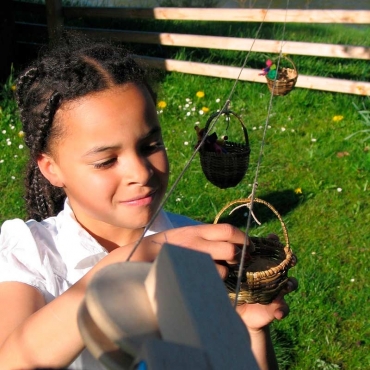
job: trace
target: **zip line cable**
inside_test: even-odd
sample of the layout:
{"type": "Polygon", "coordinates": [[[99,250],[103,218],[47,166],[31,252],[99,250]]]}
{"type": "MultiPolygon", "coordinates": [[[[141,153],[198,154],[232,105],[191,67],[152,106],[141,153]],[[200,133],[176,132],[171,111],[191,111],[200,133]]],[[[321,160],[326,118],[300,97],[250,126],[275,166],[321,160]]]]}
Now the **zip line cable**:
{"type": "MultiPolygon", "coordinates": [[[[276,83],[278,76],[278,72],[277,72],[274,81],[273,88],[270,93],[270,97],[266,119],[263,132],[257,164],[255,173],[255,177],[253,182],[251,195],[249,196],[250,202],[248,207],[249,209],[245,233],[246,239],[242,249],[241,262],[238,272],[237,282],[236,286],[235,295],[234,308],[236,308],[240,291],[241,284],[245,258],[246,254],[246,245],[248,238],[248,234],[250,229],[251,221],[253,214],[253,208],[256,189],[258,185],[258,178],[263,155],[263,151],[265,143],[266,134],[270,116],[272,107],[272,103],[274,95],[274,91],[276,83]]],[[[287,16],[287,11],[289,8],[289,0],[287,0],[287,6],[285,15],[285,19],[283,29],[281,46],[276,68],[277,71],[279,70],[280,62],[282,54],[283,43],[285,34],[285,28],[287,16]]]]}
{"type": "MultiPolygon", "coordinates": [[[[135,244],[126,260],[128,263],[139,246],[145,235],[152,225],[165,204],[175,189],[204,143],[208,135],[211,131],[224,111],[228,108],[237,85],[239,81],[255,42],[261,29],[271,5],[272,0],[270,2],[258,29],[249,51],[248,51],[238,75],[226,100],[222,108],[211,124],[196,148],[165,196],[148,223],[145,227],[143,232],[135,244]]],[[[251,201],[249,206],[249,210],[245,233],[245,239],[243,245],[241,259],[241,263],[239,267],[236,289],[236,295],[234,303],[234,308],[236,307],[240,290],[244,262],[246,254],[248,242],[248,234],[251,222],[251,216],[253,213],[253,207],[256,189],[258,184],[258,178],[263,155],[263,149],[265,144],[265,140],[271,109],[272,109],[273,89],[272,89],[270,97],[266,119],[263,132],[254,180],[252,188],[252,192],[249,197],[251,201]]],[[[287,16],[287,11],[286,12],[283,30],[281,47],[277,64],[277,71],[278,71],[282,54],[282,50],[287,16]]],[[[274,88],[275,86],[277,77],[277,73],[274,82],[274,88]]],[[[289,7],[289,0],[287,0],[287,10],[289,7]]]]}

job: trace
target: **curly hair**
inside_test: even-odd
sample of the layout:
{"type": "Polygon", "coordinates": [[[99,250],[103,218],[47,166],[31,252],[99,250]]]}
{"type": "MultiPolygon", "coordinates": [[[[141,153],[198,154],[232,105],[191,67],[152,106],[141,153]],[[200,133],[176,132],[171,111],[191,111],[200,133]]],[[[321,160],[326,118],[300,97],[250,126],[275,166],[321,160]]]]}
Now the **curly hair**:
{"type": "Polygon", "coordinates": [[[37,164],[37,160],[42,153],[51,154],[51,144],[62,135],[63,129],[53,124],[55,115],[61,105],[91,93],[105,90],[113,86],[132,82],[145,85],[155,101],[155,95],[147,80],[146,71],[138,65],[126,49],[116,45],[86,40],[78,36],[64,35],[59,44],[53,47],[18,76],[16,92],[16,98],[23,127],[25,143],[29,149],[30,157],[27,166],[25,180],[25,194],[27,217],[40,221],[48,217],[54,216],[63,209],[64,202],[66,195],[63,189],[52,185],[42,174],[37,164]]]}

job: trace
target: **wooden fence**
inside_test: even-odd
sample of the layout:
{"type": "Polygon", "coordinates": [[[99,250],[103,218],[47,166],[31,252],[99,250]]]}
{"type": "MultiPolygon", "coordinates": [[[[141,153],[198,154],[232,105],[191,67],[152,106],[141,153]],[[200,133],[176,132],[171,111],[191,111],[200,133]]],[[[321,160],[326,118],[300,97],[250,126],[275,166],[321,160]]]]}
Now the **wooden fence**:
{"type": "MultiPolygon", "coordinates": [[[[47,24],[33,24],[20,22],[17,26],[28,29],[35,28],[46,28],[50,38],[55,37],[69,19],[105,19],[178,20],[207,21],[242,22],[258,22],[315,23],[370,24],[370,11],[342,10],[287,10],[241,9],[161,8],[146,9],[140,8],[98,8],[76,7],[62,7],[61,0],[46,0],[46,6],[26,3],[17,3],[17,7],[41,14],[46,12],[47,24]]],[[[282,53],[292,55],[301,55],[337,58],[370,60],[370,47],[359,46],[317,43],[255,39],[234,37],[211,36],[158,32],[144,32],[138,31],[95,28],[82,28],[72,27],[93,37],[104,37],[118,41],[145,44],[154,44],[179,47],[204,48],[260,52],[265,53],[282,53]]],[[[240,75],[240,68],[207,63],[183,61],[151,57],[140,55],[138,59],[145,60],[148,65],[170,71],[233,79],[262,83],[266,83],[265,78],[259,75],[259,70],[245,67],[240,75]]],[[[355,81],[340,79],[311,76],[299,74],[296,87],[361,95],[370,95],[370,83],[366,81],[355,81]]]]}

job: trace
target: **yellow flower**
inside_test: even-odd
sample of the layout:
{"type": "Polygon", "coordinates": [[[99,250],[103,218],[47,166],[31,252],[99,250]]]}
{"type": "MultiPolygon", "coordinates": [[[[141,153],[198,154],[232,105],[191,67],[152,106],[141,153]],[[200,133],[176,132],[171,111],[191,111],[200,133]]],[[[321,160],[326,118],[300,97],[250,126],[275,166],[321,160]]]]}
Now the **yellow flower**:
{"type": "Polygon", "coordinates": [[[296,188],[295,191],[296,194],[302,194],[302,190],[299,186],[299,188],[296,188]]]}
{"type": "Polygon", "coordinates": [[[18,135],[20,138],[24,137],[24,132],[23,131],[19,131],[18,135]]]}
{"type": "Polygon", "coordinates": [[[339,122],[339,121],[343,120],[344,117],[341,115],[337,115],[335,116],[334,116],[332,120],[335,122],[339,122]]]}
{"type": "Polygon", "coordinates": [[[197,97],[199,98],[203,98],[205,95],[204,91],[198,91],[196,94],[197,97]]]}
{"type": "Polygon", "coordinates": [[[204,106],[204,107],[201,108],[201,110],[205,113],[209,112],[210,109],[209,108],[204,106]]]}
{"type": "Polygon", "coordinates": [[[11,88],[12,91],[15,91],[16,89],[16,85],[12,85],[11,88]]]}
{"type": "Polygon", "coordinates": [[[157,103],[157,107],[161,109],[165,108],[167,105],[168,104],[164,101],[160,101],[157,103]]]}

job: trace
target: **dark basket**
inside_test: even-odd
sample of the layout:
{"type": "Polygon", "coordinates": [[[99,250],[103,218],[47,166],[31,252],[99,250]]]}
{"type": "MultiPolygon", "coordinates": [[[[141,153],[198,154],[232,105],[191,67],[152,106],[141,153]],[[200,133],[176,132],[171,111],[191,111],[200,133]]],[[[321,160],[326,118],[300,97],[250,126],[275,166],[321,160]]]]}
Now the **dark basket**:
{"type": "Polygon", "coordinates": [[[235,113],[229,110],[226,110],[220,114],[219,112],[212,114],[207,121],[204,131],[207,132],[210,125],[214,119],[222,114],[231,115],[237,118],[241,125],[244,135],[245,143],[238,143],[226,141],[223,145],[223,148],[228,152],[224,153],[218,153],[206,150],[203,145],[199,150],[201,167],[206,178],[214,185],[222,189],[233,187],[237,185],[243,178],[248,168],[249,164],[250,150],[248,134],[247,130],[241,118],[235,113]]]}
{"type": "Polygon", "coordinates": [[[282,57],[287,60],[292,64],[293,68],[279,67],[276,79],[270,79],[266,74],[266,78],[269,90],[274,94],[272,95],[278,95],[282,96],[288,94],[294,87],[297,81],[298,73],[295,65],[291,59],[286,56],[282,57]]]}
{"type": "MultiPolygon", "coordinates": [[[[290,248],[288,235],[286,227],[281,217],[275,208],[267,202],[261,199],[255,198],[254,202],[266,205],[278,218],[282,226],[285,241],[285,245],[276,239],[270,237],[266,238],[260,237],[250,237],[252,247],[250,253],[251,259],[245,260],[243,268],[243,275],[237,299],[237,304],[252,303],[268,304],[272,302],[286,285],[288,278],[288,270],[295,265],[296,259],[290,248]]],[[[229,296],[232,302],[235,302],[238,277],[239,265],[229,266],[229,275],[225,281],[229,296]]],[[[216,224],[223,213],[226,209],[235,204],[241,203],[247,206],[251,203],[251,199],[247,198],[230,202],[222,208],[215,218],[214,223],[216,224]]]]}

